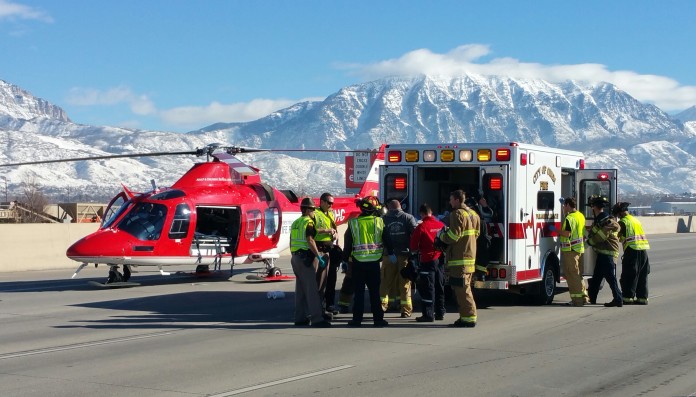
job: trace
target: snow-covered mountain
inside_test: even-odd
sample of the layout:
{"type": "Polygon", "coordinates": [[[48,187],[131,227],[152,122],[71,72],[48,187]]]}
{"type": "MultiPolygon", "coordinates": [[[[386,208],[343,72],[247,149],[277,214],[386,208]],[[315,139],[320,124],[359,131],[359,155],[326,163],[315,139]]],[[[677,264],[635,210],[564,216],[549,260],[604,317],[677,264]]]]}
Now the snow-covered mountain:
{"type": "MultiPolygon", "coordinates": [[[[285,149],[309,148],[344,149],[376,148],[383,143],[484,142],[516,141],[585,151],[589,167],[619,167],[620,189],[626,192],[637,191],[647,193],[696,191],[696,122],[675,120],[655,106],[643,104],[611,84],[588,85],[572,81],[556,84],[544,81],[466,75],[454,78],[426,76],[389,78],[343,88],[323,101],[299,103],[252,122],[224,124],[218,123],[186,134],[81,125],[70,122],[63,110],[8,83],[0,81],[0,163],[136,152],[184,151],[216,142],[245,146],[285,149]]],[[[170,185],[195,162],[195,158],[179,156],[95,161],[0,169],[16,194],[20,183],[33,179],[48,190],[61,191],[59,198],[73,200],[99,192],[104,196],[113,195],[121,182],[136,189],[147,189],[154,178],[160,185],[170,185]]],[[[274,185],[304,193],[316,193],[326,190],[340,193],[344,188],[342,155],[309,153],[287,156],[275,153],[244,155],[243,160],[263,169],[263,179],[274,185]]]]}

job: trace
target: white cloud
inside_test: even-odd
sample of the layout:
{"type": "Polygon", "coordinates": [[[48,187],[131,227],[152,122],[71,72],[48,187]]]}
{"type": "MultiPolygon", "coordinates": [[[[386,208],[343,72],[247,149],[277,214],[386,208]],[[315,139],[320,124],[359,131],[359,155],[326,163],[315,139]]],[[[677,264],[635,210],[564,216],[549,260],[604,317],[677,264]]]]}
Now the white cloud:
{"type": "Polygon", "coordinates": [[[42,10],[18,3],[5,0],[0,0],[0,20],[5,19],[24,19],[37,20],[45,22],[53,22],[53,18],[49,14],[42,10]]]}
{"type": "Polygon", "coordinates": [[[77,106],[88,106],[105,105],[110,106],[124,103],[128,105],[133,113],[140,115],[150,115],[156,113],[156,108],[154,104],[147,95],[134,93],[130,88],[124,86],[120,86],[103,91],[92,88],[75,87],[70,90],[66,99],[67,103],[77,106]]]}
{"type": "Polygon", "coordinates": [[[275,111],[285,108],[302,101],[313,101],[322,100],[325,98],[306,98],[301,100],[281,99],[255,99],[249,102],[244,102],[229,104],[222,104],[218,102],[213,102],[206,106],[190,106],[174,108],[160,112],[161,119],[167,124],[183,127],[199,127],[219,122],[238,122],[251,121],[266,116],[275,111]]]}
{"type": "Polygon", "coordinates": [[[490,46],[478,44],[461,45],[445,54],[435,53],[427,49],[418,49],[405,54],[398,58],[381,61],[370,64],[350,64],[340,66],[366,79],[376,79],[388,76],[425,74],[430,75],[449,75],[454,76],[469,73],[489,76],[494,75],[525,79],[541,79],[553,82],[569,80],[584,81],[592,83],[607,82],[615,85],[642,102],[652,103],[666,111],[682,110],[696,104],[696,86],[681,85],[674,79],[663,76],[641,74],[627,70],[610,71],[605,65],[591,63],[568,65],[545,65],[537,63],[526,63],[516,59],[504,57],[484,61],[480,59],[491,54],[490,46]]]}

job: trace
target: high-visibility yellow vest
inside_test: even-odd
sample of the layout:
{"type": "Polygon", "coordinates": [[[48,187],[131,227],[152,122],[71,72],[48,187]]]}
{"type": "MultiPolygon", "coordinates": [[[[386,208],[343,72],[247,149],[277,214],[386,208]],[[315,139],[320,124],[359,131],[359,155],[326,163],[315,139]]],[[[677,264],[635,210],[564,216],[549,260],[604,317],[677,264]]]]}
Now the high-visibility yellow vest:
{"type": "Polygon", "coordinates": [[[290,249],[293,253],[299,250],[309,250],[309,246],[306,237],[306,229],[310,226],[314,226],[314,222],[309,216],[305,215],[300,217],[296,220],[295,220],[291,226],[290,239],[290,249]]]}
{"type": "Polygon", "coordinates": [[[379,261],[383,254],[382,234],[384,227],[384,223],[382,218],[377,217],[371,216],[360,216],[349,221],[349,226],[353,242],[352,255],[355,260],[362,262],[379,261]]]}
{"type": "MultiPolygon", "coordinates": [[[[328,215],[319,209],[315,210],[315,222],[317,230],[325,229],[329,230],[332,229],[332,225],[334,218],[334,214],[332,210],[329,210],[328,215]]],[[[323,233],[317,232],[315,237],[315,241],[320,242],[328,242],[332,240],[332,236],[331,233],[323,233]]]]}
{"type": "Polygon", "coordinates": [[[649,243],[646,237],[640,222],[631,215],[627,214],[620,220],[624,223],[626,232],[625,236],[622,236],[624,250],[629,247],[635,250],[646,250],[650,248],[649,243]]]}
{"type": "Polygon", "coordinates": [[[566,225],[570,225],[571,233],[569,237],[560,236],[561,250],[567,252],[574,251],[580,253],[584,253],[584,238],[583,238],[585,227],[585,216],[579,211],[575,210],[567,215],[563,224],[562,230],[566,230],[566,225]]]}

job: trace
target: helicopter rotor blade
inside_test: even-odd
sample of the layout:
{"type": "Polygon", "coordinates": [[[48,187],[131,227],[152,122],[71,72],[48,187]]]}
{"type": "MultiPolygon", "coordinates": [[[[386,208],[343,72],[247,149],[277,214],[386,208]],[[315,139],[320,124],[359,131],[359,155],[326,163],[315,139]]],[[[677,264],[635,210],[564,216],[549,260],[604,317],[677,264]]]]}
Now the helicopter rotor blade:
{"type": "Polygon", "coordinates": [[[98,160],[122,158],[151,157],[174,155],[201,155],[199,150],[194,151],[164,152],[136,153],[128,154],[97,156],[76,158],[46,160],[1,164],[0,167],[5,167],[27,165],[44,164],[66,162],[71,162],[91,160],[98,160]]]}

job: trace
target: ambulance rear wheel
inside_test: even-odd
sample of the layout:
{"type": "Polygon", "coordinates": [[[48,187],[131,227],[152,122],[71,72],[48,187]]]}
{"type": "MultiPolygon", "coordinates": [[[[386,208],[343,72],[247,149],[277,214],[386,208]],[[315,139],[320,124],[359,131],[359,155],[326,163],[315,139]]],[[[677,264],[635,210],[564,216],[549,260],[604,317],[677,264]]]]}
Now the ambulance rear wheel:
{"type": "Polygon", "coordinates": [[[538,305],[551,304],[554,298],[556,290],[556,281],[557,277],[556,273],[557,271],[554,265],[550,265],[545,268],[543,276],[542,281],[538,283],[536,294],[533,298],[533,303],[538,305]]]}

